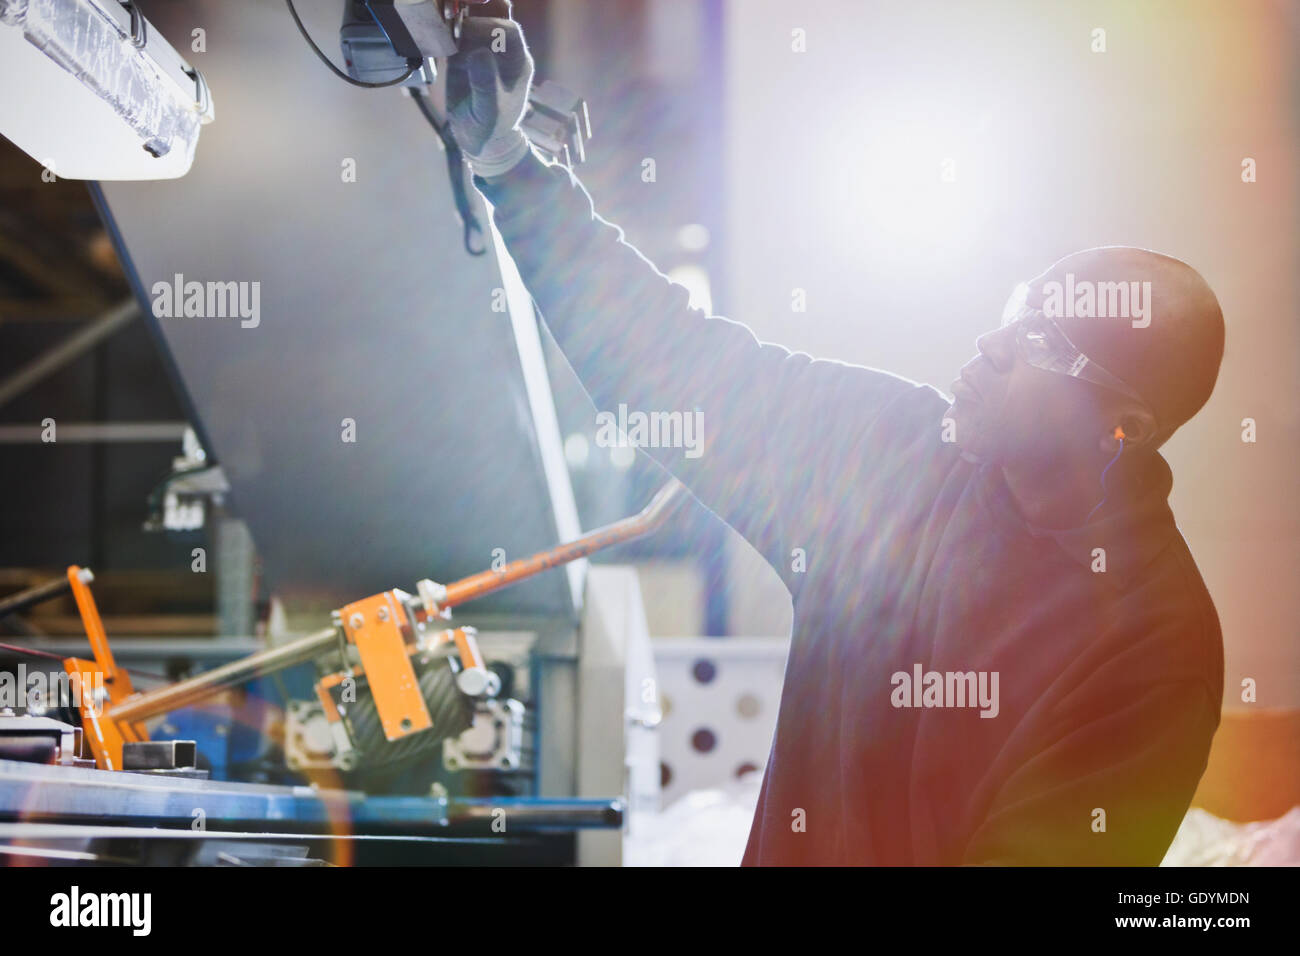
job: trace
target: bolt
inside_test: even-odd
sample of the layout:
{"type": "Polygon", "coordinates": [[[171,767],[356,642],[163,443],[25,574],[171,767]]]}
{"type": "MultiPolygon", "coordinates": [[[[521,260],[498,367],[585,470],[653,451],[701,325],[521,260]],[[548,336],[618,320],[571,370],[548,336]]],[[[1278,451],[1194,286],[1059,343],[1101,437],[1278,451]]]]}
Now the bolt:
{"type": "Polygon", "coordinates": [[[379,621],[387,621],[389,617],[389,612],[387,606],[381,606],[378,610],[377,615],[379,621]]]}
{"type": "Polygon", "coordinates": [[[349,625],[353,630],[360,629],[364,624],[364,616],[359,612],[354,612],[349,619],[349,625]]]}

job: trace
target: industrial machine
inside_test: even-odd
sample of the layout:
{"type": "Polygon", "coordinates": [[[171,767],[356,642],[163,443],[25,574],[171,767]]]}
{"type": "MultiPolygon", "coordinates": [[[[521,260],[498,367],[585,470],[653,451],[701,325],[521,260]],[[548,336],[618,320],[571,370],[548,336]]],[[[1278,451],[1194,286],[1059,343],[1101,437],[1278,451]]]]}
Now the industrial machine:
{"type": "MultiPolygon", "coordinates": [[[[668,488],[640,516],[580,535],[551,390],[578,388],[569,370],[549,356],[526,290],[493,236],[439,111],[436,60],[452,52],[469,3],[395,0],[334,4],[53,0],[0,3],[0,36],[120,133],[110,156],[92,136],[61,138],[60,176],[86,178],[134,293],[187,409],[186,457],[156,496],[150,523],[211,547],[220,632],[212,640],[108,641],[83,567],[53,585],[5,599],[0,615],[71,592],[92,649],[35,641],[7,653],[39,653],[76,706],[0,709],[0,860],[172,863],[451,862],[616,862],[626,804],[658,788],[658,762],[648,738],[657,718],[645,618],[634,575],[579,559],[658,525],[680,493],[668,488]],[[122,71],[73,70],[52,43],[81,24],[121,48],[138,74],[134,103],[167,95],[185,115],[169,150],[179,171],[154,174],[133,153],[158,138],[111,89],[122,71]],[[240,293],[247,314],[221,309],[194,316],[158,306],[191,286],[240,293]],[[191,66],[160,43],[198,32],[208,39],[191,66]],[[256,593],[287,610],[257,637],[256,593]],[[391,583],[431,566],[448,585],[422,579],[408,594],[391,583]],[[315,43],[333,29],[341,46],[340,68],[315,43]],[[411,98],[438,135],[433,141],[403,99],[411,98]],[[329,626],[302,636],[327,608],[336,609],[329,626]],[[349,83],[339,84],[314,65],[313,52],[349,83]],[[159,679],[179,662],[188,677],[159,679]]],[[[581,162],[591,131],[582,99],[545,80],[535,85],[525,123],[533,143],[565,162],[581,162]]],[[[10,131],[14,99],[0,103],[0,133],[10,131]]],[[[41,163],[43,144],[17,141],[41,163]]]]}
{"type": "MultiPolygon", "coordinates": [[[[0,710],[0,819],[22,820],[26,829],[9,827],[11,837],[41,836],[40,825],[89,817],[165,822],[168,814],[134,804],[132,789],[120,785],[131,773],[170,778],[170,791],[154,787],[148,797],[187,801],[208,820],[204,805],[212,790],[195,740],[152,739],[146,721],[207,700],[246,681],[311,661],[331,662],[315,682],[313,698],[286,702],[287,771],[340,771],[340,778],[365,785],[369,768],[442,763],[421,818],[419,798],[393,805],[392,798],[368,798],[362,790],[315,791],[307,798],[289,788],[289,807],[265,803],[286,788],[224,784],[282,823],[308,827],[321,821],[322,807],[346,808],[346,823],[431,829],[486,820],[499,831],[621,826],[625,805],[621,794],[605,799],[533,799],[527,789],[467,802],[449,798],[448,776],[479,771],[525,778],[534,770],[538,749],[528,706],[503,692],[513,672],[485,654],[472,627],[452,625],[452,609],[525,579],[659,528],[684,493],[673,480],[638,514],[556,547],[446,585],[420,580],[414,596],[396,588],[348,604],[334,612],[332,626],[176,683],[137,693],[128,670],[117,663],[91,592],[92,572],[72,565],[64,578],[0,601],[0,617],[71,592],[74,596],[94,658],[68,657],[61,662],[69,681],[46,694],[36,713],[0,710]],[[71,707],[77,717],[69,723],[45,715],[57,707],[71,707]]],[[[259,819],[218,802],[214,806],[227,825],[245,826],[259,819]]],[[[231,831],[218,828],[214,839],[230,839],[231,831]]],[[[99,839],[115,839],[119,834],[109,828],[99,839]]],[[[166,845],[172,833],[154,833],[166,845]]],[[[0,844],[0,857],[16,850],[0,844]]]]}

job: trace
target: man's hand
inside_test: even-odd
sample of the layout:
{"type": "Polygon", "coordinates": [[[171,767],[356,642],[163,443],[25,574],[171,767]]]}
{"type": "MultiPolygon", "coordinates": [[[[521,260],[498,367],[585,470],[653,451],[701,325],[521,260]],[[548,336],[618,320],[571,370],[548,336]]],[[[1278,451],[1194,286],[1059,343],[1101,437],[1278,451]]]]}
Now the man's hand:
{"type": "Polygon", "coordinates": [[[512,168],[527,154],[530,146],[519,127],[525,112],[533,70],[533,61],[527,49],[521,29],[515,21],[493,18],[468,18],[464,21],[459,51],[447,60],[447,109],[451,132],[465,154],[474,173],[486,178],[500,175],[512,168]]]}

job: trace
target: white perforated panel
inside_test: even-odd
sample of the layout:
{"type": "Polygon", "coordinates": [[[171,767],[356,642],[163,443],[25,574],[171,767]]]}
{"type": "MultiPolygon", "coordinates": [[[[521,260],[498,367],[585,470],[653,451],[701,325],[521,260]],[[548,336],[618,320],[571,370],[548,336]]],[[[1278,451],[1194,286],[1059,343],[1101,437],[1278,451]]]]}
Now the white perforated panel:
{"type": "Polygon", "coordinates": [[[765,765],[775,726],[789,641],[770,638],[666,638],[653,641],[663,719],[660,729],[660,750],[663,806],[667,806],[691,790],[721,787],[747,769],[758,771],[765,765]]]}

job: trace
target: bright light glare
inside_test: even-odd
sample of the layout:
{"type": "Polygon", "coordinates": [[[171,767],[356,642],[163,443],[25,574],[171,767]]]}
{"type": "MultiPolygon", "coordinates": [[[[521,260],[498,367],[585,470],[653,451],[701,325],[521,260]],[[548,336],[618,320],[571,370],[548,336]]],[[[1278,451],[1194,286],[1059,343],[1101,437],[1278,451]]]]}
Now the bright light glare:
{"type": "Polygon", "coordinates": [[[572,433],[565,438],[564,445],[564,452],[566,460],[571,468],[581,468],[586,466],[589,456],[589,443],[585,435],[581,433],[572,433]]]}

